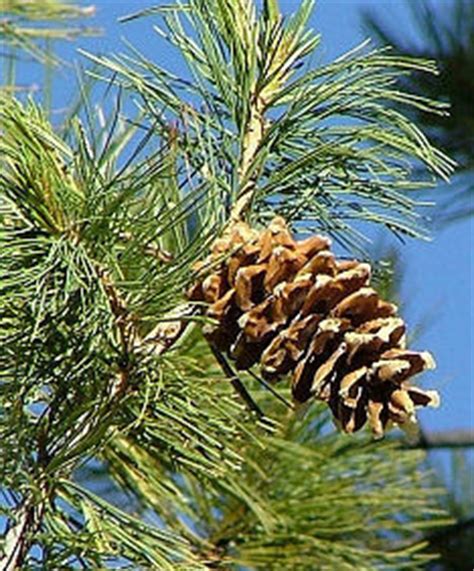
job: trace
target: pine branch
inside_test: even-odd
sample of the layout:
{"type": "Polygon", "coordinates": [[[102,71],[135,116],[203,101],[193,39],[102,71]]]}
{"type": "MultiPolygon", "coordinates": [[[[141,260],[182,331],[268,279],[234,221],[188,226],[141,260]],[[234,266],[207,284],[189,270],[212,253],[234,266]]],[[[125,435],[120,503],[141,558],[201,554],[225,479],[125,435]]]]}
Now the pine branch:
{"type": "MultiPolygon", "coordinates": [[[[15,508],[10,521],[7,521],[7,528],[4,540],[4,546],[0,555],[0,571],[13,571],[23,568],[27,555],[43,522],[44,513],[49,494],[49,487],[45,477],[34,494],[25,495],[15,508]]],[[[38,463],[41,467],[47,463],[47,454],[44,446],[38,446],[38,463]]]]}
{"type": "Polygon", "coordinates": [[[436,216],[432,217],[438,226],[450,224],[461,218],[472,216],[472,202],[473,186],[471,182],[474,171],[474,124],[471,111],[474,92],[473,70],[474,66],[474,50],[471,43],[474,33],[474,4],[468,0],[453,0],[449,13],[443,14],[437,10],[432,2],[423,0],[415,7],[410,2],[406,2],[406,10],[415,26],[417,41],[408,34],[400,34],[398,29],[375,11],[367,11],[364,15],[365,28],[382,44],[392,46],[395,53],[405,56],[429,59],[437,62],[439,73],[435,76],[418,71],[402,80],[402,88],[440,100],[449,101],[451,107],[449,115],[433,115],[421,109],[412,109],[410,114],[425,131],[437,146],[458,162],[453,183],[437,189],[436,216]]]}
{"type": "MultiPolygon", "coordinates": [[[[288,26],[286,30],[282,28],[282,20],[276,0],[268,0],[263,4],[264,15],[263,20],[265,31],[271,39],[260,46],[261,53],[258,54],[262,71],[260,75],[254,79],[254,83],[249,99],[249,117],[244,129],[242,144],[241,163],[239,169],[240,190],[230,214],[230,223],[244,219],[246,212],[250,207],[256,191],[258,176],[262,172],[254,170],[253,165],[257,158],[260,148],[271,125],[271,121],[265,117],[265,113],[271,108],[272,104],[278,97],[293,73],[293,67],[315,41],[311,41],[308,46],[300,41],[301,25],[311,10],[313,2],[303,2],[300,9],[301,22],[294,28],[288,26]]],[[[247,45],[243,48],[250,52],[254,46],[247,45]]]]}
{"type": "Polygon", "coordinates": [[[183,293],[194,280],[196,266],[229,223],[248,217],[262,221],[279,210],[297,223],[317,219],[324,228],[352,242],[344,217],[376,222],[414,234],[414,203],[402,193],[410,186],[410,163],[413,157],[441,177],[452,167],[404,116],[386,109],[388,99],[443,113],[443,109],[422,98],[413,98],[392,87],[394,79],[414,68],[431,68],[429,64],[391,58],[382,52],[358,52],[320,69],[296,72],[319,42],[305,27],[313,2],[304,0],[298,13],[286,22],[279,15],[276,0],[265,1],[261,15],[251,0],[194,0],[151,10],[163,14],[163,27],[156,30],[179,48],[193,71],[192,81],[175,76],[137,53],[118,59],[91,57],[142,98],[141,112],[131,131],[124,128],[120,111],[111,116],[108,130],[86,129],[79,119],[71,123],[71,146],[56,134],[35,104],[23,107],[9,98],[0,109],[2,168],[0,176],[0,349],[1,400],[0,437],[7,451],[1,476],[20,497],[17,525],[7,533],[8,558],[21,568],[31,563],[30,545],[39,540],[45,567],[62,568],[79,563],[96,569],[116,563],[174,571],[200,571],[215,566],[310,570],[316,565],[326,568],[402,569],[424,562],[418,530],[444,521],[433,495],[417,471],[423,455],[413,450],[400,455],[396,445],[347,440],[327,430],[325,416],[315,407],[302,421],[289,414],[287,397],[278,400],[255,378],[237,376],[220,355],[213,356],[198,329],[187,325],[204,321],[198,304],[182,303],[183,293]],[[101,459],[127,496],[121,510],[110,496],[93,494],[75,470],[91,457],[101,459]],[[146,133],[124,158],[120,154],[140,126],[146,133]],[[269,411],[271,422],[249,414],[232,389],[256,412],[269,411]],[[36,493],[45,474],[51,486],[44,495],[36,493]],[[159,143],[146,155],[149,140],[159,143]],[[157,518],[159,525],[145,523],[147,517],[157,518]],[[217,369],[220,360],[227,378],[217,369]],[[168,251],[169,256],[147,254],[168,251]]]}
{"type": "Polygon", "coordinates": [[[462,429],[456,430],[442,431],[432,432],[421,431],[418,440],[413,443],[407,444],[407,448],[415,448],[431,450],[432,449],[458,449],[474,447],[474,430],[462,429]]]}
{"type": "MultiPolygon", "coordinates": [[[[225,431],[236,432],[237,414],[226,412],[223,426],[221,406],[208,406],[215,397],[202,389],[189,401],[196,380],[180,376],[176,363],[168,367],[168,352],[183,335],[197,308],[187,305],[175,306],[191,276],[190,265],[207,247],[214,228],[200,208],[208,206],[201,198],[201,190],[182,196],[180,188],[171,186],[167,169],[175,163],[165,152],[116,175],[113,154],[103,151],[98,157],[80,128],[77,154],[55,135],[35,106],[25,108],[9,99],[0,114],[1,125],[7,135],[2,142],[6,160],[0,181],[0,239],[5,256],[0,261],[2,275],[7,276],[0,289],[0,316],[7,326],[0,329],[2,370],[8,388],[2,396],[10,404],[27,397],[41,412],[24,410],[24,420],[2,416],[0,427],[3,441],[16,450],[6,461],[5,474],[18,474],[17,460],[34,482],[38,468],[54,481],[58,474],[70,474],[85,455],[99,454],[117,427],[141,426],[143,415],[156,418],[158,442],[183,469],[218,478],[231,489],[238,487],[229,476],[241,459],[235,451],[221,448],[225,431]],[[16,371],[16,362],[9,355],[23,355],[25,344],[34,355],[33,366],[20,359],[21,372],[16,371]],[[167,261],[160,256],[143,256],[150,244],[174,253],[167,261]],[[150,389],[161,394],[164,374],[166,379],[166,392],[158,402],[148,403],[150,389]],[[49,169],[41,182],[24,188],[24,179],[36,182],[40,169],[49,169]],[[29,458],[29,450],[42,449],[41,458],[29,458]],[[193,219],[195,234],[189,233],[188,218],[193,219]],[[214,421],[219,438],[209,435],[214,421]],[[147,314],[153,316],[154,329],[145,319],[147,314]],[[31,335],[41,338],[31,348],[31,335]],[[173,396],[173,385],[184,392],[173,396]],[[8,335],[10,327],[20,334],[8,335]],[[24,311],[28,317],[19,325],[24,311]]],[[[8,558],[24,567],[36,535],[50,526],[54,532],[44,536],[54,542],[54,537],[77,553],[69,534],[78,527],[71,524],[69,511],[59,515],[29,505],[37,499],[30,481],[23,482],[21,506],[19,527],[12,528],[7,538],[8,558]]],[[[122,550],[134,561],[156,561],[163,570],[174,559],[195,561],[186,543],[174,553],[167,551],[167,537],[142,557],[125,536],[122,550]]],[[[86,507],[90,519],[78,524],[85,538],[98,519],[96,507],[86,507]]],[[[114,526],[100,532],[111,538],[121,532],[114,526]]],[[[81,557],[96,561],[93,549],[84,551],[81,557]]],[[[61,492],[55,484],[50,493],[55,499],[61,492]]]]}
{"type": "Polygon", "coordinates": [[[83,7],[64,3],[59,0],[29,0],[25,2],[22,0],[5,0],[2,4],[2,11],[6,13],[32,20],[44,21],[53,20],[59,20],[76,18],[93,15],[95,11],[95,7],[91,5],[83,7]]]}

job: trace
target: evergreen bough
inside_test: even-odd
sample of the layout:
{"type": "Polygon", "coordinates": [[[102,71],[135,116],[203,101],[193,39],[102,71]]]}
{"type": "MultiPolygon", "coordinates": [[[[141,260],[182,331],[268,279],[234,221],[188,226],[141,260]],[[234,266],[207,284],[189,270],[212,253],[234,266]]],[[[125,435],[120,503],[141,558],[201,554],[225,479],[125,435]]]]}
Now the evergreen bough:
{"type": "Polygon", "coordinates": [[[0,474],[2,522],[0,569],[268,569],[415,569],[427,560],[421,531],[444,522],[430,476],[419,471],[422,453],[400,449],[395,442],[372,442],[370,436],[353,437],[334,432],[320,406],[298,419],[287,406],[288,390],[280,389],[277,396],[246,372],[229,382],[201,334],[201,326],[208,322],[183,295],[194,279],[194,263],[205,258],[215,238],[237,219],[262,226],[279,213],[301,234],[316,231],[332,236],[342,247],[363,253],[365,223],[378,223],[398,235],[423,236],[422,220],[409,193],[430,181],[413,180],[412,172],[422,164],[429,179],[448,176],[453,166],[403,114],[389,107],[394,101],[435,113],[446,113],[443,106],[398,90],[397,80],[414,70],[435,71],[433,64],[362,47],[328,65],[312,66],[319,39],[307,26],[313,2],[305,0],[291,18],[282,18],[275,0],[265,0],[260,10],[252,0],[191,0],[133,15],[159,18],[154,30],[178,49],[188,65],[189,77],[178,77],[133,49],[115,58],[86,54],[94,63],[93,76],[118,86],[117,108],[104,128],[98,128],[89,102],[72,118],[63,137],[36,103],[16,101],[7,90],[0,94],[0,474]],[[137,106],[137,115],[126,121],[118,103],[128,92],[137,106]],[[247,406],[251,402],[265,413],[260,418],[247,406]]]}

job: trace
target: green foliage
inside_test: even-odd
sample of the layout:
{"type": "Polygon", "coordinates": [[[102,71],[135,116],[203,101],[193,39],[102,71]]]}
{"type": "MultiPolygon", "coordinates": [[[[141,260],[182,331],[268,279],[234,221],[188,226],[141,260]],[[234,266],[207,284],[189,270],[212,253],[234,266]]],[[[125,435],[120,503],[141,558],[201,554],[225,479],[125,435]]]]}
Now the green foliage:
{"type": "MultiPolygon", "coordinates": [[[[77,141],[75,152],[57,137],[34,103],[23,107],[9,97],[2,98],[0,109],[0,131],[6,133],[1,143],[2,171],[0,178],[1,233],[0,346],[2,417],[0,432],[2,447],[1,481],[13,490],[34,493],[39,503],[46,502],[50,492],[43,489],[43,482],[68,472],[105,443],[115,424],[127,426],[126,404],[115,396],[123,376],[138,384],[154,381],[156,391],[164,372],[143,358],[139,366],[134,362],[133,342],[120,320],[133,320],[138,335],[144,333],[176,302],[189,278],[189,264],[201,255],[213,226],[204,213],[209,209],[199,190],[180,199],[178,187],[169,184],[173,151],[167,146],[126,169],[115,169],[113,133],[107,151],[96,156],[87,141],[81,124],[76,121],[77,141]],[[119,286],[127,300],[130,314],[138,310],[141,319],[118,314],[115,287],[119,286]],[[145,256],[143,250],[153,244],[155,253],[164,243],[173,259],[166,264],[157,255],[145,256]]],[[[183,417],[194,410],[187,400],[174,402],[160,404],[162,414],[183,417]]],[[[197,440],[203,439],[208,447],[209,422],[199,414],[196,420],[197,440]]],[[[183,451],[179,432],[173,432],[169,446],[183,451]]]]}
{"type": "Polygon", "coordinates": [[[178,48],[190,67],[190,78],[179,78],[138,54],[114,59],[89,56],[100,66],[92,73],[105,77],[109,68],[126,90],[140,97],[138,116],[127,122],[121,113],[120,94],[104,128],[94,128],[89,103],[69,123],[66,137],[59,137],[34,101],[22,105],[6,94],[0,95],[0,479],[7,529],[0,541],[5,569],[142,568],[170,569],[414,569],[424,564],[422,530],[443,523],[436,499],[438,492],[418,470],[421,454],[334,433],[317,406],[301,420],[249,375],[241,379],[266,416],[259,419],[244,406],[200,334],[198,308],[185,303],[183,293],[193,279],[196,265],[229,221],[243,217],[260,223],[279,211],[301,228],[325,230],[351,246],[360,221],[382,223],[396,232],[419,233],[414,205],[405,191],[418,185],[411,177],[412,161],[424,164],[433,175],[446,176],[451,165],[406,118],[385,105],[394,100],[442,113],[442,107],[398,91],[394,80],[414,69],[432,69],[432,64],[361,50],[325,67],[301,71],[301,63],[312,54],[320,40],[305,27],[313,3],[305,1],[291,20],[283,21],[275,1],[266,1],[260,14],[251,0],[192,0],[187,4],[149,10],[163,16],[164,29],[156,29],[178,48]],[[103,466],[120,492],[98,494],[88,477],[90,464],[103,466]]]}
{"type": "Polygon", "coordinates": [[[251,3],[244,2],[232,12],[237,22],[230,35],[226,2],[193,0],[185,8],[182,4],[146,11],[161,14],[163,25],[155,27],[156,32],[178,49],[189,67],[189,78],[179,78],[133,49],[115,58],[88,55],[91,60],[108,68],[121,85],[141,96],[143,112],[163,130],[170,121],[175,123],[197,181],[206,179],[219,187],[222,194],[222,218],[226,217],[234,203],[254,187],[248,218],[263,221],[277,212],[310,230],[320,230],[333,235],[348,247],[360,246],[363,241],[360,224],[369,222],[382,224],[397,234],[423,235],[422,223],[415,210],[416,203],[406,192],[427,185],[427,180],[417,180],[411,175],[416,164],[444,178],[451,171],[451,164],[402,113],[393,109],[392,102],[431,113],[446,114],[445,105],[398,90],[397,81],[413,71],[436,71],[429,61],[394,56],[385,50],[368,51],[362,46],[331,64],[310,69],[306,64],[318,45],[319,38],[305,28],[312,2],[303,2],[298,13],[286,23],[266,10],[258,17],[251,3]]]}
{"type": "Polygon", "coordinates": [[[281,421],[275,434],[260,435],[258,447],[251,441],[243,441],[245,460],[238,477],[239,484],[245,491],[244,500],[237,494],[231,494],[221,479],[217,488],[206,481],[187,476],[171,479],[176,487],[172,500],[170,490],[162,490],[165,471],[162,454],[153,443],[140,443],[140,432],[111,443],[106,452],[110,473],[130,491],[137,493],[143,511],[151,507],[167,524],[179,529],[195,543],[205,561],[213,568],[276,569],[280,570],[341,568],[388,569],[413,568],[429,560],[421,551],[426,544],[421,539],[421,529],[432,526],[442,513],[433,501],[437,491],[415,468],[423,456],[413,451],[400,452],[395,445],[374,443],[365,438],[355,439],[328,432],[327,418],[320,408],[315,407],[302,421],[288,417],[286,411],[276,408],[267,397],[254,388],[253,392],[262,406],[271,407],[273,417],[281,421]],[[403,525],[392,516],[396,513],[403,519],[403,525]]]}
{"type": "MultiPolygon", "coordinates": [[[[57,40],[71,40],[81,35],[96,34],[97,30],[85,27],[61,26],[56,24],[69,20],[91,16],[94,12],[94,6],[84,7],[55,0],[3,0],[0,9],[0,39],[10,50],[10,58],[14,57],[14,51],[20,50],[25,52],[42,63],[60,63],[49,50],[44,48],[44,41],[57,40]],[[48,22],[47,26],[37,26],[37,22],[48,22]]],[[[12,87],[14,82],[10,82],[12,87]]]]}

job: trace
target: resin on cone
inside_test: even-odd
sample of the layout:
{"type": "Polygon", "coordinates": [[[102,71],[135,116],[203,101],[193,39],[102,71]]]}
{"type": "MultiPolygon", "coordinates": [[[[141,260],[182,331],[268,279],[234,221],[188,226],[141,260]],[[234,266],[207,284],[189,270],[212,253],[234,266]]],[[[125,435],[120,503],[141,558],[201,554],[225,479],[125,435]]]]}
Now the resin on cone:
{"type": "Polygon", "coordinates": [[[194,284],[188,292],[189,299],[207,303],[206,315],[213,320],[213,324],[204,326],[204,334],[211,344],[234,360],[237,369],[246,370],[257,364],[266,380],[276,381],[290,375],[294,402],[302,404],[316,398],[328,404],[338,425],[346,432],[355,432],[368,422],[375,436],[381,437],[389,424],[393,423],[410,430],[416,422],[415,409],[421,406],[438,406],[439,400],[436,391],[424,391],[411,385],[409,379],[426,369],[434,368],[434,361],[429,353],[410,351],[405,348],[405,324],[397,314],[397,307],[381,299],[370,285],[371,270],[368,264],[355,261],[338,261],[330,251],[330,239],[316,235],[302,241],[294,240],[283,218],[277,217],[261,233],[240,222],[233,225],[214,243],[209,258],[199,265],[206,275],[194,284]]]}

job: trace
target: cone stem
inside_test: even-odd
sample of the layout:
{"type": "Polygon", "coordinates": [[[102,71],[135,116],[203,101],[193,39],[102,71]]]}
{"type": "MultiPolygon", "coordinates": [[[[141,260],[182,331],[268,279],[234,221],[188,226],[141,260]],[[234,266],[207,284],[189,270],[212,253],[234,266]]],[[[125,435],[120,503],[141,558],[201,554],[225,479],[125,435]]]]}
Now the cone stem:
{"type": "Polygon", "coordinates": [[[216,359],[219,363],[231,383],[233,387],[246,404],[251,411],[257,414],[260,418],[264,416],[262,411],[255,402],[237,375],[231,367],[221,352],[215,348],[211,343],[210,345],[211,349],[216,359]]]}

